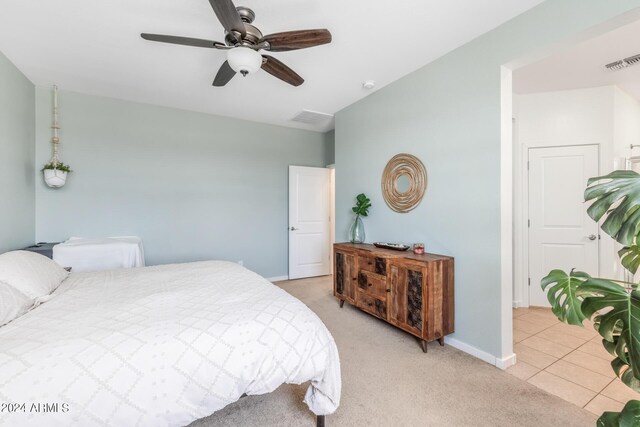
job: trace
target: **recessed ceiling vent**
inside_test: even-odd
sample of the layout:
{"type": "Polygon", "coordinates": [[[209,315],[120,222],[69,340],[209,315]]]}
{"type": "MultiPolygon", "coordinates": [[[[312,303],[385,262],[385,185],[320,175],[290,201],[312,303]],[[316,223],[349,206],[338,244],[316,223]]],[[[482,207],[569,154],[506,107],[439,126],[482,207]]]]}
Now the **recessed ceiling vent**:
{"type": "Polygon", "coordinates": [[[640,54],[631,57],[616,61],[606,65],[605,68],[611,71],[615,71],[619,70],[635,65],[640,62],[640,54]]]}
{"type": "Polygon", "coordinates": [[[333,119],[333,115],[324,113],[307,110],[303,110],[296,115],[290,120],[297,122],[313,125],[317,125],[324,124],[333,119]]]}

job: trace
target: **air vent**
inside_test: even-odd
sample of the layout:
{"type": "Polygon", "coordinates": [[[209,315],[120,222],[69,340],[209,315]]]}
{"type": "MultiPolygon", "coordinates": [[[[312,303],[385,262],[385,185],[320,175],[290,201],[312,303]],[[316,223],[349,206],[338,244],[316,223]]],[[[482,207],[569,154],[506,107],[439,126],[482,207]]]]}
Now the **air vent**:
{"type": "Polygon", "coordinates": [[[631,57],[616,61],[606,65],[605,68],[611,71],[615,71],[619,70],[635,65],[640,62],[640,55],[636,55],[631,57]]]}
{"type": "Polygon", "coordinates": [[[333,115],[324,113],[307,110],[303,110],[297,114],[290,120],[294,121],[312,125],[317,125],[324,124],[333,119],[333,115]]]}

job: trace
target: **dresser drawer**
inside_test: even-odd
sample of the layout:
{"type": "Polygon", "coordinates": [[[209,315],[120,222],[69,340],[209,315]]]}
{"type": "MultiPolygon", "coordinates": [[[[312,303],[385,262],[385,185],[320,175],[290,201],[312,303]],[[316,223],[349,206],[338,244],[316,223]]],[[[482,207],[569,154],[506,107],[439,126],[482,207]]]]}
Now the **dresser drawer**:
{"type": "Polygon", "coordinates": [[[387,284],[386,277],[370,272],[361,270],[358,275],[358,288],[362,291],[368,294],[373,297],[380,299],[386,300],[387,296],[387,284]]]}
{"type": "Polygon", "coordinates": [[[358,263],[359,269],[372,272],[381,275],[386,275],[386,259],[384,258],[367,255],[360,255],[358,259],[358,263]]]}
{"type": "Polygon", "coordinates": [[[387,306],[386,301],[381,300],[373,297],[367,294],[361,292],[358,296],[357,304],[356,305],[363,310],[371,314],[384,320],[387,320],[387,306]]]}

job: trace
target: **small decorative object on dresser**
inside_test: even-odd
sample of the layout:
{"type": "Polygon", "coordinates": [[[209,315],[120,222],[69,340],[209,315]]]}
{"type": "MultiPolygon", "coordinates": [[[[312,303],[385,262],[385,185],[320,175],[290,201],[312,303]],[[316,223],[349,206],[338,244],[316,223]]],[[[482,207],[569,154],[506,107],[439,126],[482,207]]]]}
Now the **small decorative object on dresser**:
{"type": "Polygon", "coordinates": [[[427,342],[438,340],[440,345],[444,345],[444,336],[454,332],[454,259],[451,257],[426,253],[421,255],[378,248],[368,244],[336,243],[334,247],[335,272],[334,277],[334,296],[339,298],[341,308],[345,301],[417,337],[420,341],[423,351],[427,353],[427,342]]]}
{"type": "Polygon", "coordinates": [[[368,217],[368,209],[372,206],[368,197],[364,194],[359,194],[356,198],[356,205],[352,207],[352,211],[356,214],[354,221],[349,231],[349,236],[350,242],[355,243],[363,243],[365,240],[365,232],[361,217],[368,217]]]}
{"type": "Polygon", "coordinates": [[[413,252],[416,254],[421,255],[425,253],[424,244],[422,243],[414,243],[414,245],[413,252]]]}

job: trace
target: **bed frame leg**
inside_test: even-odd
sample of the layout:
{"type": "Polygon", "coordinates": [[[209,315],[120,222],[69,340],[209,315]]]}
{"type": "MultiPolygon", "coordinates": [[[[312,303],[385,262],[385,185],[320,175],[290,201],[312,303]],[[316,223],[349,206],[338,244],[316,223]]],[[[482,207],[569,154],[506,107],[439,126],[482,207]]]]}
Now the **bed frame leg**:
{"type": "Polygon", "coordinates": [[[317,415],[317,427],[325,427],[325,416],[323,415],[317,415]]]}

